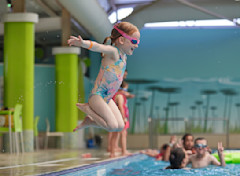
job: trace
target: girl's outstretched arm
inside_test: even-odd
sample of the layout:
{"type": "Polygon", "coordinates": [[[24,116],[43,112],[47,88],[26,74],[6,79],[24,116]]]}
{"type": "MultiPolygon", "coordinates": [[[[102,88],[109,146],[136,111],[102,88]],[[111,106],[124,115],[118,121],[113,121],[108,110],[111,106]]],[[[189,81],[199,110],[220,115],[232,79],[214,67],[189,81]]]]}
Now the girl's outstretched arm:
{"type": "Polygon", "coordinates": [[[118,56],[118,52],[116,48],[111,46],[112,45],[108,45],[100,44],[96,42],[88,40],[83,40],[81,36],[76,37],[74,36],[70,36],[70,39],[68,41],[69,46],[75,46],[85,48],[95,52],[99,52],[104,54],[116,57],[118,56]]]}

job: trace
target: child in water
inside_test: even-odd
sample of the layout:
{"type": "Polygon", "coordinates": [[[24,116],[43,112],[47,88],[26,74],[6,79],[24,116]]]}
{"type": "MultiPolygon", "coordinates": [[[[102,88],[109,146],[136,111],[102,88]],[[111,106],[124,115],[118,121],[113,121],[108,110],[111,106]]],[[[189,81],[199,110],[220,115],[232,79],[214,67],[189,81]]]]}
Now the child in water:
{"type": "Polygon", "coordinates": [[[191,155],[191,156],[189,159],[189,163],[192,163],[192,168],[200,168],[207,167],[208,165],[212,165],[223,166],[223,167],[226,165],[223,153],[224,149],[223,145],[222,147],[222,142],[219,142],[218,145],[218,154],[220,161],[220,162],[212,155],[210,155],[207,144],[207,140],[205,138],[201,137],[195,140],[195,144],[194,147],[196,150],[196,154],[191,155]]]}
{"type": "Polygon", "coordinates": [[[169,160],[170,162],[170,166],[169,166],[165,169],[181,169],[185,168],[185,167],[187,163],[187,155],[183,148],[176,148],[172,150],[170,154],[169,160]]]}
{"type": "Polygon", "coordinates": [[[118,90],[122,82],[124,73],[126,68],[126,63],[127,59],[126,55],[132,55],[134,50],[137,48],[140,41],[140,33],[137,27],[132,24],[128,22],[121,22],[116,24],[115,24],[112,30],[111,35],[104,40],[105,44],[108,39],[111,39],[111,45],[100,44],[96,42],[82,39],[81,36],[75,37],[72,35],[68,41],[69,46],[76,46],[86,48],[92,51],[102,53],[103,58],[101,64],[99,73],[96,79],[94,87],[89,98],[88,103],[84,104],[77,103],[77,107],[82,111],[86,113],[87,115],[81,124],[78,125],[73,131],[87,127],[91,126],[104,128],[109,131],[121,131],[124,127],[124,122],[121,114],[118,108],[112,99],[112,98],[118,90]]]}

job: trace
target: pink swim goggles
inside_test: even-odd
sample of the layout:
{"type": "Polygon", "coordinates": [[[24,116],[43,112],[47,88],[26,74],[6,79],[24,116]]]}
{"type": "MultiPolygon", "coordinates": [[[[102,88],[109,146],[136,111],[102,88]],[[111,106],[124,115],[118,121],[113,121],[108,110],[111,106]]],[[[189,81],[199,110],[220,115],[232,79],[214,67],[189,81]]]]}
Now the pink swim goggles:
{"type": "Polygon", "coordinates": [[[135,38],[131,37],[124,32],[122,30],[118,29],[116,25],[114,25],[114,29],[115,29],[124,37],[130,40],[132,44],[139,44],[140,42],[141,41],[135,38]]]}

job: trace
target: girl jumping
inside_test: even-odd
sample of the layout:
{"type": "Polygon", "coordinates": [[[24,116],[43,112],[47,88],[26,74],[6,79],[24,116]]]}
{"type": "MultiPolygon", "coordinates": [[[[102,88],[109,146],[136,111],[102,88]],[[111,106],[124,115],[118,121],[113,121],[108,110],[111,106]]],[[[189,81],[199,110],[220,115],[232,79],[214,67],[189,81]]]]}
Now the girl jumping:
{"type": "Polygon", "coordinates": [[[137,27],[132,24],[128,22],[120,22],[113,27],[110,37],[105,38],[104,43],[106,43],[108,39],[111,39],[111,45],[106,45],[97,43],[93,41],[83,40],[80,35],[77,37],[71,36],[68,42],[69,46],[76,46],[86,48],[92,51],[102,53],[102,57],[103,57],[99,73],[97,77],[93,88],[90,96],[89,97],[88,103],[84,104],[77,103],[77,107],[87,115],[81,124],[78,125],[73,131],[87,127],[91,126],[104,128],[109,131],[121,131],[124,127],[124,122],[120,112],[118,108],[112,98],[119,88],[122,82],[124,73],[126,68],[126,62],[127,58],[126,55],[132,55],[134,50],[137,48],[140,41],[140,33],[137,27]]]}

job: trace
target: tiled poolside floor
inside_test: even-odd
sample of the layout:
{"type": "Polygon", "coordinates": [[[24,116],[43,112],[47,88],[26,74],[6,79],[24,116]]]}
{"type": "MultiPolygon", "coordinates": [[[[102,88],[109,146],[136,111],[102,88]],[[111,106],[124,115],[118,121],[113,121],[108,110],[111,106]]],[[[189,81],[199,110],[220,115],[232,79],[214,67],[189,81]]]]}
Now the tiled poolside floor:
{"type": "Polygon", "coordinates": [[[59,171],[72,168],[78,167],[83,165],[97,162],[108,159],[109,157],[108,153],[106,153],[106,150],[98,149],[85,150],[80,149],[78,150],[42,150],[38,152],[19,154],[20,155],[12,154],[0,154],[0,176],[11,176],[40,175],[46,173],[59,171]],[[81,155],[85,153],[91,153],[93,157],[89,158],[83,158],[81,155]]]}

